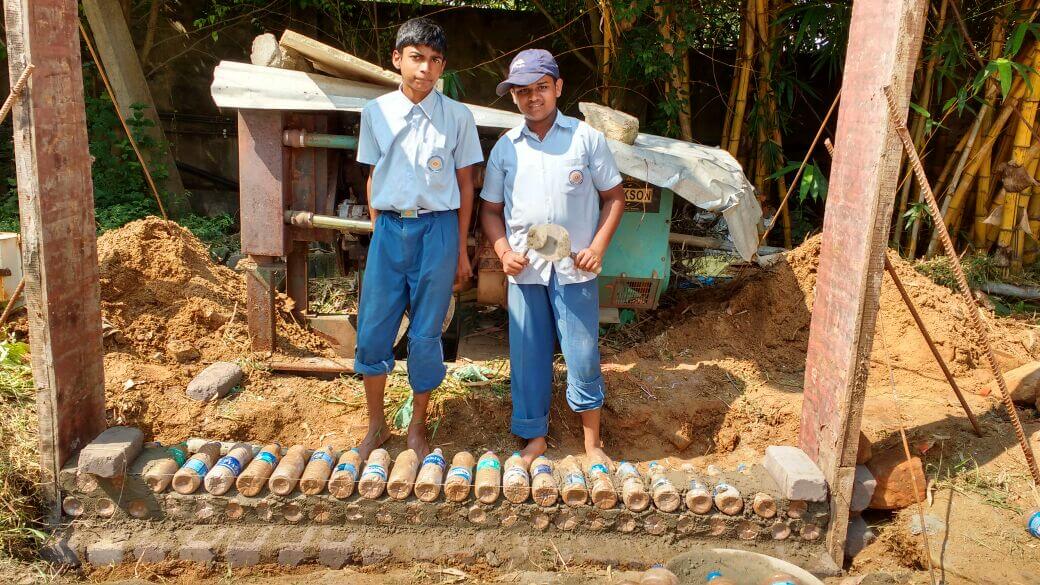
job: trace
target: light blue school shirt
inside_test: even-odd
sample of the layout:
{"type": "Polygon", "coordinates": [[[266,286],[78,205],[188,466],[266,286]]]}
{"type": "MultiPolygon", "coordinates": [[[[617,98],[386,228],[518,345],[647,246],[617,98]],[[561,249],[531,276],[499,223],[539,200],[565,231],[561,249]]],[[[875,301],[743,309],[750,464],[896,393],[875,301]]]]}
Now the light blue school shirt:
{"type": "Polygon", "coordinates": [[[573,252],[577,252],[591,245],[600,219],[600,193],[621,184],[622,179],[604,135],[584,122],[557,112],[555,121],[543,140],[524,125],[512,129],[500,138],[489,155],[481,197],[489,202],[505,204],[504,214],[509,242],[513,250],[526,255],[530,262],[518,276],[508,278],[514,284],[535,284],[548,285],[553,269],[557,271],[557,283],[563,285],[588,281],[597,277],[594,273],[578,270],[570,257],[556,262],[548,262],[527,248],[527,232],[532,225],[547,223],[560,224],[568,230],[573,252]]]}
{"type": "Polygon", "coordinates": [[[439,211],[458,209],[460,205],[460,193],[454,170],[484,161],[473,116],[466,106],[434,90],[416,105],[399,89],[369,102],[362,110],[357,162],[374,166],[370,205],[375,209],[385,211],[402,211],[416,209],[439,211]]]}

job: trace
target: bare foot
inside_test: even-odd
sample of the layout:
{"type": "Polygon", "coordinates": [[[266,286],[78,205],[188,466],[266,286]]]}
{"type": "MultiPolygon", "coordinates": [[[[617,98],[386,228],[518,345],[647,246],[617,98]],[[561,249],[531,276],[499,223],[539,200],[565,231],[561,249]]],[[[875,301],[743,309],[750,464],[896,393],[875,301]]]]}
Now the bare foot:
{"type": "Polygon", "coordinates": [[[529,469],[533,462],[538,456],[543,455],[547,449],[547,443],[544,436],[528,440],[527,445],[520,451],[522,459],[524,460],[529,469]]]}
{"type": "Polygon", "coordinates": [[[609,469],[613,469],[613,461],[603,450],[603,449],[597,446],[590,446],[586,445],[586,454],[588,462],[590,465],[597,462],[605,464],[609,469]]]}
{"type": "Polygon", "coordinates": [[[370,426],[368,433],[357,447],[362,461],[366,461],[372,451],[379,447],[390,438],[391,433],[385,422],[380,422],[382,423],[375,427],[370,426]]]}
{"type": "Polygon", "coordinates": [[[425,424],[413,424],[409,425],[407,439],[407,446],[415,452],[420,461],[428,455],[430,450],[426,435],[426,429],[425,424]]]}

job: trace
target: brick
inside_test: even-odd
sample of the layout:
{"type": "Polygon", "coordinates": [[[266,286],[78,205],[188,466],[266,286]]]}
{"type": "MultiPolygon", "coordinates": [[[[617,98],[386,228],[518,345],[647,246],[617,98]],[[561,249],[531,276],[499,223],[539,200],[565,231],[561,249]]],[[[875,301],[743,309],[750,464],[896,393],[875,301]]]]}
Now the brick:
{"type": "Polygon", "coordinates": [[[387,546],[373,546],[362,549],[361,556],[361,565],[366,566],[382,563],[391,557],[391,552],[387,546]]]}
{"type": "Polygon", "coordinates": [[[789,500],[803,500],[821,502],[826,500],[828,491],[825,477],[820,469],[801,449],[791,446],[768,446],[762,464],[780,488],[782,497],[789,500]]]}
{"type": "Polygon", "coordinates": [[[124,558],[126,547],[126,541],[121,541],[101,540],[92,544],[87,546],[87,558],[89,563],[96,566],[100,566],[117,565],[122,563],[124,558]]]}
{"type": "Polygon", "coordinates": [[[317,550],[316,537],[318,530],[314,527],[310,527],[303,534],[299,541],[285,544],[279,549],[277,556],[277,564],[286,566],[294,567],[313,560],[316,556],[317,550]]]}
{"type": "Polygon", "coordinates": [[[178,551],[178,558],[182,560],[206,564],[212,563],[215,559],[223,531],[216,532],[208,528],[197,528],[187,536],[178,551]]]}
{"type": "Polygon", "coordinates": [[[863,465],[857,465],[854,478],[853,490],[850,505],[850,511],[856,513],[866,510],[869,506],[877,485],[877,482],[867,466],[863,465]]]}
{"type": "Polygon", "coordinates": [[[356,549],[352,542],[320,542],[317,560],[321,564],[332,569],[338,570],[342,568],[352,561],[356,549]]]}
{"type": "Polygon", "coordinates": [[[919,500],[924,502],[926,483],[923,466],[920,457],[912,457],[908,462],[901,447],[887,450],[874,456],[866,466],[875,478],[877,484],[869,505],[870,509],[891,510],[906,508],[919,500]],[[916,498],[912,479],[915,478],[917,487],[916,498]]]}
{"type": "Polygon", "coordinates": [[[244,375],[243,371],[239,365],[231,362],[215,362],[204,369],[194,377],[188,385],[186,391],[188,397],[200,401],[206,401],[224,397],[233,388],[240,383],[244,375]]]}
{"type": "Polygon", "coordinates": [[[225,557],[231,567],[246,567],[256,565],[260,563],[262,555],[262,543],[258,540],[251,542],[234,542],[228,544],[225,553],[225,557]]]}
{"type": "Polygon", "coordinates": [[[165,561],[169,555],[172,547],[168,543],[162,542],[155,542],[153,543],[146,543],[140,544],[134,547],[133,552],[136,559],[142,563],[159,563],[165,561]]]}
{"type": "Polygon", "coordinates": [[[84,558],[84,552],[82,548],[76,546],[68,537],[62,537],[49,540],[40,548],[40,556],[47,562],[59,567],[64,566],[72,567],[79,566],[84,558]]]}
{"type": "Polygon", "coordinates": [[[143,443],[143,434],[138,428],[117,426],[108,428],[81,450],[79,457],[78,474],[90,473],[102,477],[111,478],[125,474],[127,467],[141,452],[143,443]]]}

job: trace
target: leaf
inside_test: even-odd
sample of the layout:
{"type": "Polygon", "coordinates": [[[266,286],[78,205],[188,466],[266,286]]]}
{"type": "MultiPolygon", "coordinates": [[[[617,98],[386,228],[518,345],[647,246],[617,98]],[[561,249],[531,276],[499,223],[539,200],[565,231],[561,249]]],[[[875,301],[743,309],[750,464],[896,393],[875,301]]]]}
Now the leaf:
{"type": "Polygon", "coordinates": [[[928,119],[932,117],[928,110],[921,106],[910,101],[909,105],[911,109],[912,109],[924,118],[928,119]]]}
{"type": "Polygon", "coordinates": [[[1018,54],[1027,33],[1030,27],[1028,22],[1024,22],[1016,26],[1009,38],[1005,53],[1009,57],[1013,57],[1018,54]]]}
{"type": "Polygon", "coordinates": [[[406,429],[411,422],[413,410],[413,398],[410,393],[408,397],[398,408],[394,416],[393,423],[395,428],[400,429],[406,429]]]}
{"type": "Polygon", "coordinates": [[[785,166],[767,177],[767,180],[774,180],[779,178],[785,175],[790,172],[794,171],[798,169],[800,165],[799,163],[790,163],[785,166]]]}
{"type": "Polygon", "coordinates": [[[1001,58],[992,61],[996,68],[1003,98],[1006,99],[1011,90],[1012,80],[1012,69],[1011,62],[1007,59],[1001,58]]]}

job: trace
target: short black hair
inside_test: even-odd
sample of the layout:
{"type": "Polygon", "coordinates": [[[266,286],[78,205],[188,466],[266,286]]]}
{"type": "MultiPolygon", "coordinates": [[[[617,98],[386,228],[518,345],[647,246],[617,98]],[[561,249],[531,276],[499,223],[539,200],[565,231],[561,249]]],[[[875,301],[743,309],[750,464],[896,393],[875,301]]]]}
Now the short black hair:
{"type": "Polygon", "coordinates": [[[443,28],[430,19],[423,17],[407,20],[399,29],[396,38],[395,50],[399,51],[408,46],[427,46],[444,55],[447,48],[447,40],[443,28]]]}

